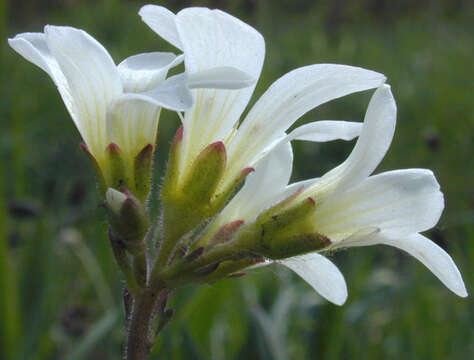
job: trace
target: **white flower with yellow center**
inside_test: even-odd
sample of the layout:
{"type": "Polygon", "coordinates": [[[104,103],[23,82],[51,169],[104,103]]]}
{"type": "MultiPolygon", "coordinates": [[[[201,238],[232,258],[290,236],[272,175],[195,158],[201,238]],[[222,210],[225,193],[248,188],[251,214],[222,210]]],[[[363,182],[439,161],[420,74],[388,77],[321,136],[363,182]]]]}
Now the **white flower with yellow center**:
{"type": "MultiPolygon", "coordinates": [[[[407,252],[422,262],[452,291],[462,297],[468,296],[459,271],[450,256],[433,242],[419,233],[436,226],[444,207],[443,195],[432,172],[425,169],[409,169],[392,171],[370,176],[384,156],[392,140],[396,119],[396,105],[388,85],[383,85],[374,94],[368,107],[361,134],[352,152],[345,162],[319,178],[288,185],[292,168],[292,151],[289,142],[283,141],[259,163],[254,173],[249,175],[243,188],[216,218],[200,242],[204,243],[224,225],[238,221],[243,224],[239,231],[244,234],[256,225],[258,237],[265,224],[259,224],[261,218],[278,221],[279,217],[291,206],[302,204],[310,198],[306,219],[294,230],[289,223],[272,236],[271,242],[276,242],[282,232],[289,231],[284,239],[294,239],[301,234],[315,234],[324,241],[321,245],[322,251],[348,247],[380,244],[391,245],[407,252]]],[[[331,262],[318,253],[313,252],[308,254],[286,258],[278,253],[279,261],[299,274],[323,296],[340,306],[346,300],[347,291],[343,276],[331,262]]],[[[278,244],[291,252],[291,242],[278,244]]]]}

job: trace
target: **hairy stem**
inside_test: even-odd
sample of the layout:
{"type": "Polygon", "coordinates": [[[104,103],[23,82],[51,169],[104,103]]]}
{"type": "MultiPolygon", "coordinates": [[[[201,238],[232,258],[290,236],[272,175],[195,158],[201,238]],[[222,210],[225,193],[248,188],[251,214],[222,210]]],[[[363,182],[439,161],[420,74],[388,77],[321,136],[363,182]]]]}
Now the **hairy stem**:
{"type": "Polygon", "coordinates": [[[128,324],[126,346],[126,351],[125,360],[143,360],[147,359],[151,351],[152,343],[152,327],[156,305],[159,298],[159,292],[150,289],[146,289],[139,295],[135,299],[128,324]]]}

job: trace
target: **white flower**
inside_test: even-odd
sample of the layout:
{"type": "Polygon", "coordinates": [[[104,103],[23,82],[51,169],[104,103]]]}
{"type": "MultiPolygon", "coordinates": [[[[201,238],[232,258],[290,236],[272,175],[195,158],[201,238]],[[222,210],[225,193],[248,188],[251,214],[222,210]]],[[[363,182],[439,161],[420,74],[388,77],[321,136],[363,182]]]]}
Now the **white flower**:
{"type": "Polygon", "coordinates": [[[105,177],[110,167],[106,157],[106,148],[111,143],[117,144],[125,158],[126,166],[133,168],[133,161],[139,152],[146,146],[155,144],[160,111],[162,107],[180,112],[191,107],[193,100],[189,88],[200,87],[238,88],[249,85],[241,81],[249,76],[234,69],[224,69],[230,79],[224,77],[225,82],[215,81],[216,75],[222,74],[223,69],[209,69],[204,73],[195,73],[192,78],[183,73],[166,79],[169,69],[183,62],[183,56],[157,52],[134,55],[126,59],[117,66],[104,47],[83,30],[67,27],[47,25],[42,33],[22,33],[8,40],[11,47],[21,55],[48,73],[56,85],[67,108],[89,151],[97,162],[105,177]]]}
{"type": "MultiPolygon", "coordinates": [[[[276,81],[258,101],[239,125],[239,120],[254,90],[254,85],[237,91],[221,90],[194,90],[195,103],[191,109],[185,112],[183,121],[184,134],[180,156],[180,169],[179,176],[182,181],[196,156],[209,144],[219,141],[224,142],[227,153],[226,169],[218,190],[224,189],[236,179],[243,169],[254,166],[285,135],[285,131],[303,114],[323,103],[351,93],[378,87],[386,80],[382,74],[364,69],[341,65],[321,64],[303,67],[290,72],[276,81]]],[[[231,66],[244,72],[254,79],[258,79],[262,68],[265,51],[264,39],[256,30],[232,16],[219,10],[211,10],[204,8],[187,8],[175,15],[164,7],[146,4],[139,12],[142,18],[156,33],[184,52],[186,72],[191,76],[195,73],[205,71],[210,68],[231,66]]],[[[316,141],[327,141],[337,139],[351,139],[359,134],[361,128],[360,124],[327,121],[312,123],[294,133],[294,138],[308,139],[316,141]]]]}
{"type": "MultiPolygon", "coordinates": [[[[281,143],[259,163],[254,173],[249,175],[244,186],[211,225],[210,232],[214,232],[224,224],[237,220],[251,223],[266,209],[291,195],[296,194],[290,203],[297,203],[311,197],[316,203],[315,209],[311,216],[313,231],[326,236],[332,242],[324,251],[346,247],[382,244],[394,246],[407,252],[422,262],[452,291],[462,297],[468,296],[459,271],[450,256],[433,242],[419,233],[436,226],[444,207],[443,195],[432,172],[425,169],[409,169],[392,171],[370,176],[384,156],[392,140],[396,119],[396,105],[388,85],[383,85],[374,93],[367,110],[361,134],[352,152],[346,161],[320,178],[307,180],[287,186],[292,171],[292,151],[289,142],[281,143]]],[[[295,271],[314,287],[318,292],[329,300],[340,305],[346,300],[347,292],[344,280],[338,269],[328,260],[315,252],[280,261],[295,271]]]]}
{"type": "Polygon", "coordinates": [[[169,86],[164,81],[169,69],[182,61],[182,56],[178,57],[171,53],[153,53],[136,55],[127,59],[117,66],[102,45],[84,31],[70,27],[46,26],[43,33],[22,33],[9,40],[10,46],[21,55],[48,73],[55,83],[68,110],[85,143],[103,171],[106,169],[105,150],[110,142],[115,142],[128,156],[134,156],[148,144],[154,144],[159,115],[160,107],[183,110],[192,104],[190,97],[176,92],[169,94],[169,86]],[[150,91],[165,92],[169,96],[151,96],[136,98],[126,94],[150,91]],[[139,122],[141,126],[135,126],[134,122],[139,122]]]}

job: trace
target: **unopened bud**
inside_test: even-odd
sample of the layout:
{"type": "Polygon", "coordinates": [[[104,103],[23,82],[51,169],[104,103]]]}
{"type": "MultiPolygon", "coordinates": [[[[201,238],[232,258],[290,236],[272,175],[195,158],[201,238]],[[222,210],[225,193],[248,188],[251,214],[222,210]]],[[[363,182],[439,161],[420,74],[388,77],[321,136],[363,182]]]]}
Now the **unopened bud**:
{"type": "Polygon", "coordinates": [[[106,192],[106,202],[109,209],[117,216],[119,216],[121,210],[124,203],[127,198],[127,196],[123,193],[112,188],[108,188],[106,192]]]}
{"type": "Polygon", "coordinates": [[[105,207],[109,215],[109,219],[113,232],[124,242],[127,247],[127,250],[134,252],[134,246],[142,241],[148,229],[149,223],[146,211],[142,203],[129,192],[123,193],[111,188],[109,188],[106,193],[106,198],[105,207]]]}

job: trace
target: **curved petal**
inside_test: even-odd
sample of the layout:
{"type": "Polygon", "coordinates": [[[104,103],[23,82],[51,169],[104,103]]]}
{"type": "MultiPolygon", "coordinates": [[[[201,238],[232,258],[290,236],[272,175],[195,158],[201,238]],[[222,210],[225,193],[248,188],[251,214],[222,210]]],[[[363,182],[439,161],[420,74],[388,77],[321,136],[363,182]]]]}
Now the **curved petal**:
{"type": "Polygon", "coordinates": [[[156,33],[161,37],[179,49],[182,49],[182,45],[179,36],[176,25],[176,15],[167,9],[161,6],[153,5],[145,5],[139,10],[139,14],[144,22],[156,33]]]}
{"type": "Polygon", "coordinates": [[[110,141],[118,145],[123,152],[133,164],[133,160],[144,147],[149,144],[155,145],[158,124],[161,107],[143,99],[130,97],[125,95],[120,97],[111,104],[107,117],[107,130],[110,141]]]}
{"type": "Polygon", "coordinates": [[[301,126],[295,129],[287,136],[286,141],[299,140],[318,142],[323,142],[337,140],[351,140],[360,135],[363,128],[363,123],[343,121],[330,121],[324,120],[309,123],[301,126]]]}
{"type": "MultiPolygon", "coordinates": [[[[258,79],[262,68],[265,50],[263,37],[253,28],[234,17],[218,10],[211,10],[203,8],[187,8],[178,13],[176,21],[185,56],[185,62],[186,70],[190,75],[213,68],[224,67],[233,67],[249,75],[250,79],[258,79]]],[[[195,104],[192,110],[185,114],[184,123],[184,132],[182,156],[182,166],[193,160],[193,156],[208,144],[220,140],[224,140],[231,132],[245,108],[254,89],[255,83],[240,90],[195,90],[195,104]]]]}
{"type": "Polygon", "coordinates": [[[130,100],[135,99],[151,103],[157,106],[163,107],[170,110],[177,111],[184,111],[190,109],[193,104],[193,98],[187,84],[187,77],[185,73],[184,73],[170,77],[161,83],[155,88],[149,91],[141,93],[129,93],[121,97],[130,100]]]}
{"type": "Polygon", "coordinates": [[[438,222],[444,207],[444,200],[437,181],[432,172],[425,169],[408,169],[387,172],[370,177],[359,184],[344,192],[339,192],[322,200],[318,205],[314,215],[316,230],[329,237],[333,243],[343,240],[341,246],[351,246],[349,241],[343,239],[365,228],[377,228],[384,232],[402,236],[410,233],[424,231],[431,228],[438,222]]]}
{"type": "Polygon", "coordinates": [[[305,255],[289,258],[281,261],[281,263],[295,272],[309,284],[313,287],[314,290],[329,301],[340,306],[344,304],[348,295],[345,281],[343,275],[335,265],[325,257],[316,253],[311,253],[305,255]]]}
{"type": "Polygon", "coordinates": [[[318,64],[299,68],[288,73],[276,81],[262,96],[251,110],[239,128],[229,147],[229,151],[236,168],[241,168],[243,162],[249,162],[252,157],[286,130],[299,118],[310,110],[326,102],[352,93],[369,89],[380,86],[385,80],[385,76],[378,73],[360,68],[342,65],[326,64],[318,64]]]}
{"type": "Polygon", "coordinates": [[[74,102],[66,79],[56,60],[47,45],[45,35],[42,33],[23,33],[17,35],[13,38],[8,40],[9,45],[18,53],[26,59],[36,65],[49,74],[57,87],[64,102],[72,118],[82,137],[84,138],[84,131],[81,126],[81,123],[76,112],[74,102]]]}
{"type": "Polygon", "coordinates": [[[365,116],[363,129],[355,146],[352,152],[346,160],[342,164],[325,174],[321,180],[324,185],[328,185],[333,188],[337,187],[339,192],[361,181],[366,178],[373,172],[385,155],[389,147],[393,137],[396,121],[396,106],[395,101],[388,85],[382,85],[374,94],[370,102],[365,116]]]}
{"type": "Polygon", "coordinates": [[[189,74],[188,79],[188,86],[191,88],[207,88],[230,89],[239,89],[247,87],[255,83],[255,79],[248,74],[238,69],[232,67],[224,66],[204,70],[193,74],[189,74]]]}
{"type": "Polygon", "coordinates": [[[166,78],[169,69],[180,64],[184,59],[184,55],[176,56],[175,54],[167,52],[154,52],[135,55],[127,58],[118,65],[118,68],[125,92],[141,92],[150,90],[155,87],[166,78]]]}
{"type": "Polygon", "coordinates": [[[371,242],[363,245],[368,245],[383,244],[395,247],[405,251],[420,261],[449,289],[457,295],[461,297],[467,297],[468,295],[461,275],[450,255],[432,241],[422,235],[417,233],[399,237],[381,233],[371,238],[371,242]]]}
{"type": "Polygon", "coordinates": [[[84,31],[69,27],[45,26],[46,40],[49,48],[59,65],[68,82],[70,91],[75,103],[77,112],[84,132],[83,136],[86,143],[93,154],[100,159],[107,145],[106,122],[106,112],[108,106],[114,98],[122,92],[122,87],[118,71],[112,59],[106,50],[93,38],[84,31]]]}

